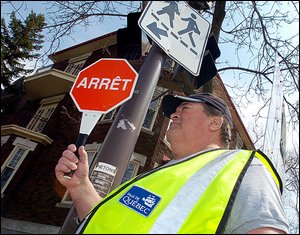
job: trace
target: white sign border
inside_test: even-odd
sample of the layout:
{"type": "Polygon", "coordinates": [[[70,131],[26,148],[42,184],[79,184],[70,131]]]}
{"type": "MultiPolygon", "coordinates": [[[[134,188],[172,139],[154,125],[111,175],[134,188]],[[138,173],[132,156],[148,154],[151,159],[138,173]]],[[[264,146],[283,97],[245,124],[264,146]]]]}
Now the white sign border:
{"type": "MultiPolygon", "coordinates": [[[[148,29],[146,29],[142,26],[141,22],[142,22],[146,14],[153,2],[154,1],[150,1],[147,5],[138,21],[138,24],[141,29],[162,49],[165,53],[175,61],[178,63],[188,71],[195,76],[198,76],[200,73],[202,62],[205,51],[205,49],[202,50],[200,57],[199,63],[197,67],[196,72],[187,67],[186,65],[176,58],[171,54],[170,53],[168,49],[162,47],[157,39],[151,35],[148,34],[148,29]]],[[[206,34],[205,37],[205,41],[204,43],[205,47],[206,47],[209,37],[211,29],[211,24],[199,14],[196,10],[191,7],[190,7],[188,3],[184,1],[186,7],[193,11],[194,12],[209,24],[209,29],[206,34]]]]}

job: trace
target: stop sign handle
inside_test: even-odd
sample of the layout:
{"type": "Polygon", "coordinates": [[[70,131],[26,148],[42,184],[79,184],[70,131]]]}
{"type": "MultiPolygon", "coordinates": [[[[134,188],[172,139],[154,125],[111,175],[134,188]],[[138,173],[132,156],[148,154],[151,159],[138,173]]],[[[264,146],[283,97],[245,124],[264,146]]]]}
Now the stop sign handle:
{"type": "MultiPolygon", "coordinates": [[[[77,158],[79,157],[78,152],[78,150],[80,146],[84,146],[88,137],[88,135],[86,134],[79,133],[79,134],[76,141],[75,146],[76,144],[76,149],[75,154],[77,158]]],[[[74,170],[72,170],[68,173],[65,173],[64,176],[64,178],[68,179],[72,179],[73,173],[74,175],[74,170]]]]}

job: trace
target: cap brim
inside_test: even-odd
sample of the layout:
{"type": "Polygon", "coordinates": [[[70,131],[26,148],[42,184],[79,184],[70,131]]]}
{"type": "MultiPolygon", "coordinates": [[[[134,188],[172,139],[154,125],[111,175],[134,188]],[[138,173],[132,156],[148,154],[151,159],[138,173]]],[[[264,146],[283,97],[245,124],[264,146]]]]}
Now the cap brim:
{"type": "Polygon", "coordinates": [[[163,114],[169,118],[171,114],[175,113],[175,112],[177,108],[181,103],[185,101],[192,102],[202,102],[197,99],[182,96],[174,95],[176,96],[171,95],[167,95],[163,98],[162,102],[163,114]]]}
{"type": "Polygon", "coordinates": [[[176,108],[184,101],[182,99],[176,98],[172,95],[167,95],[163,98],[162,103],[163,114],[167,117],[170,118],[170,115],[175,112],[176,108]]]}

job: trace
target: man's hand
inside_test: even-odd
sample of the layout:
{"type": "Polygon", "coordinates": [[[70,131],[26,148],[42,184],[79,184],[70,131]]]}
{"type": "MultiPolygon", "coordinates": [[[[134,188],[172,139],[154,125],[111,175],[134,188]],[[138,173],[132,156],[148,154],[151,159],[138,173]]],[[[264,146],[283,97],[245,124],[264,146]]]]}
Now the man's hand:
{"type": "Polygon", "coordinates": [[[87,154],[83,146],[80,146],[78,150],[79,158],[77,158],[75,154],[76,149],[76,145],[72,144],[67,147],[69,148],[62,153],[62,157],[59,160],[57,166],[56,164],[55,171],[56,177],[62,185],[66,186],[69,191],[76,190],[76,188],[81,185],[79,184],[86,183],[86,180],[89,180],[89,167],[87,154]],[[64,178],[65,174],[70,172],[72,169],[74,172],[72,178],[64,178]]]}

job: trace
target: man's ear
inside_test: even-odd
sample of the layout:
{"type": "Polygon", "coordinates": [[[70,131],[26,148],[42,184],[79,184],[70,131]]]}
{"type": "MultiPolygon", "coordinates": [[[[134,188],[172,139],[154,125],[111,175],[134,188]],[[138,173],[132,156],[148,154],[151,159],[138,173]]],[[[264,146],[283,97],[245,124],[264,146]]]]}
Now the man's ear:
{"type": "Polygon", "coordinates": [[[217,131],[221,129],[223,122],[223,117],[219,116],[212,116],[211,119],[211,123],[209,125],[209,130],[215,132],[213,131],[217,131]]]}

